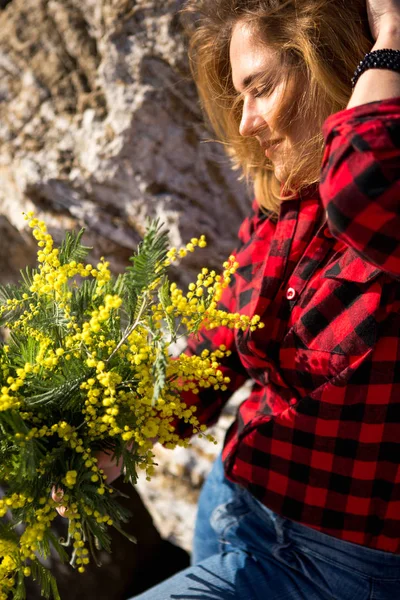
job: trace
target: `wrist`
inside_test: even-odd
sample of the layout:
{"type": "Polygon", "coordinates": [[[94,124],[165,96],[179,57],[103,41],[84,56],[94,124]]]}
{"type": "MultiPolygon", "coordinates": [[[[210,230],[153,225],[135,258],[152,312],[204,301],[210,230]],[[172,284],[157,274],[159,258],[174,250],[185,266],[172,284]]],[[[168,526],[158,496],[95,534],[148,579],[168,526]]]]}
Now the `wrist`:
{"type": "Polygon", "coordinates": [[[379,34],[374,45],[371,50],[371,51],[388,48],[400,50],[400,20],[396,22],[392,20],[388,24],[384,24],[381,26],[379,34]]]}

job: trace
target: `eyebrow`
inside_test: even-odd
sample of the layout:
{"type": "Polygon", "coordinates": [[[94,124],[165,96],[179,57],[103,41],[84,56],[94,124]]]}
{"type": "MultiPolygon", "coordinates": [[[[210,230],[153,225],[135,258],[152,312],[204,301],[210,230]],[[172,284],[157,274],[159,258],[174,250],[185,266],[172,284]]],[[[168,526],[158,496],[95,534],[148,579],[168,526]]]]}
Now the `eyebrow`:
{"type": "MultiPolygon", "coordinates": [[[[249,75],[243,79],[241,85],[242,89],[246,89],[247,88],[253,83],[261,77],[265,75],[265,70],[263,70],[249,75]]],[[[239,93],[239,90],[234,86],[237,92],[238,91],[239,93]]]]}

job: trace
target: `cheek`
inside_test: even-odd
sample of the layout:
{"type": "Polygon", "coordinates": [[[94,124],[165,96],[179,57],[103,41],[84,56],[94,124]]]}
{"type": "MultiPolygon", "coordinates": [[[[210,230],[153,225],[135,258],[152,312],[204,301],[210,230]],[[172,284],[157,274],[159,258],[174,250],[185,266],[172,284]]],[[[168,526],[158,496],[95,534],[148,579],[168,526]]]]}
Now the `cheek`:
{"type": "Polygon", "coordinates": [[[260,111],[271,132],[274,134],[282,133],[282,137],[284,137],[283,129],[284,123],[282,116],[287,111],[281,101],[281,93],[278,88],[267,97],[260,100],[260,111]]]}
{"type": "Polygon", "coordinates": [[[307,131],[309,127],[309,124],[303,114],[299,113],[299,105],[301,97],[300,91],[291,85],[288,86],[281,97],[281,102],[276,106],[280,108],[276,111],[276,121],[283,138],[287,138],[292,145],[294,145],[307,137],[307,131]]]}

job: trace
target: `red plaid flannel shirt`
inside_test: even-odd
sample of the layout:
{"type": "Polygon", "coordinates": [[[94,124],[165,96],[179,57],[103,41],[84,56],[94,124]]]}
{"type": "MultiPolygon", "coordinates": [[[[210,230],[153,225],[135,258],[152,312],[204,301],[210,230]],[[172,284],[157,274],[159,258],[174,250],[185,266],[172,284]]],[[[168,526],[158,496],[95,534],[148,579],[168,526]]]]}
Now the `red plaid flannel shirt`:
{"type": "MultiPolygon", "coordinates": [[[[223,328],[203,332],[199,342],[191,341],[188,351],[198,353],[204,348],[213,349],[224,343],[233,353],[224,361],[222,371],[232,379],[227,392],[205,390],[197,397],[185,394],[186,402],[197,405],[200,422],[209,425],[216,421],[228,397],[249,377],[254,382],[251,394],[241,406],[235,422],[227,433],[223,454],[226,476],[250,490],[260,501],[279,514],[338,538],[377,549],[400,553],[400,159],[400,97],[344,110],[329,117],[324,124],[325,149],[320,184],[294,200],[283,201],[277,221],[254,206],[254,214],[244,221],[239,233],[240,245],[235,253],[240,266],[220,304],[228,310],[262,318],[266,328],[245,333],[223,328]]],[[[184,424],[179,425],[182,433],[189,431],[184,424]]]]}

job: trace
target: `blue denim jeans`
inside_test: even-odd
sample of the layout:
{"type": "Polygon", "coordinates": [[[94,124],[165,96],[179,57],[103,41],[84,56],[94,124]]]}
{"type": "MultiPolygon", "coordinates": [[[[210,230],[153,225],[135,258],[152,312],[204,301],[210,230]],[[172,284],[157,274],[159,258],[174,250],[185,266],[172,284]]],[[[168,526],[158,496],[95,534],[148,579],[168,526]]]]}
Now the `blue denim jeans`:
{"type": "Polygon", "coordinates": [[[369,600],[400,600],[400,556],[345,542],[279,516],[269,510],[244,489],[228,481],[224,476],[221,458],[218,458],[201,492],[195,531],[192,566],[178,573],[166,581],[138,596],[136,600],[369,600]]]}

